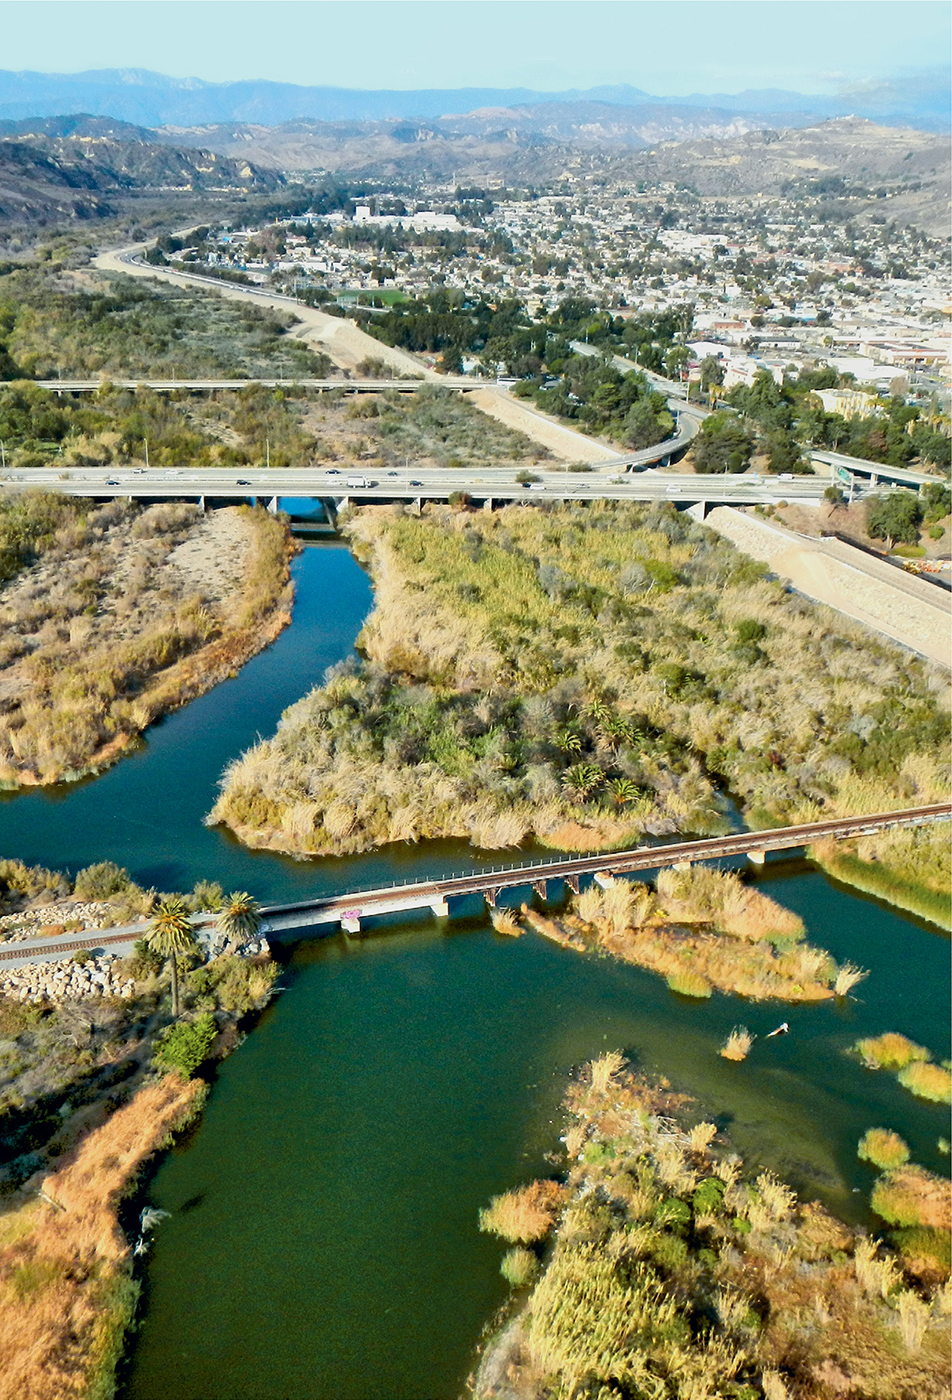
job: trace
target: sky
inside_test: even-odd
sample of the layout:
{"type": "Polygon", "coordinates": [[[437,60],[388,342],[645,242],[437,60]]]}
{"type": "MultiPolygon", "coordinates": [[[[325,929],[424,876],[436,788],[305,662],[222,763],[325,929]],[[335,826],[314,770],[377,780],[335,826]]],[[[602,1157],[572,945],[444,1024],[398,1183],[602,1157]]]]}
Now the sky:
{"type": "Polygon", "coordinates": [[[0,65],[1,69],[67,73],[89,69],[134,68],[215,82],[259,78],[306,85],[375,88],[526,87],[546,91],[624,83],[661,95],[781,88],[822,94],[889,76],[948,61],[952,40],[952,10],[946,0],[0,0],[0,65]]]}

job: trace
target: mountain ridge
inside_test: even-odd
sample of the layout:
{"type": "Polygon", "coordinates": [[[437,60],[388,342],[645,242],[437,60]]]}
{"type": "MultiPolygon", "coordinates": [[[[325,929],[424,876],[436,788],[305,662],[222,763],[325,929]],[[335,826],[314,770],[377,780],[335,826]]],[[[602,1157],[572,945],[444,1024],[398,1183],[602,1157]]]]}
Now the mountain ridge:
{"type": "Polygon", "coordinates": [[[602,85],[595,88],[545,92],[527,88],[387,89],[354,89],[331,86],[305,86],[260,79],[215,83],[196,78],[174,78],[144,69],[107,69],[68,74],[0,70],[0,117],[11,120],[86,111],[147,127],[200,125],[241,121],[272,125],[295,120],[427,120],[484,107],[506,107],[556,102],[597,101],[623,106],[642,105],[715,108],[738,115],[800,112],[815,120],[838,115],[864,115],[886,124],[903,124],[936,131],[949,128],[948,96],[949,78],[945,68],[933,67],[907,79],[898,78],[857,85],[843,94],[801,94],[782,89],[746,90],[737,94],[697,94],[669,97],[653,95],[631,85],[602,85]]]}

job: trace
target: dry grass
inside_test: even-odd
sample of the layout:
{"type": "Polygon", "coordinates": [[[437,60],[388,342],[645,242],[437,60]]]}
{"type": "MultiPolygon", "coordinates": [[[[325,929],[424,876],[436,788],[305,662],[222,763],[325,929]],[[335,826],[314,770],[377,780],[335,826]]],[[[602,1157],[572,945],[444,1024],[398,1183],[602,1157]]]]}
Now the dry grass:
{"type": "Polygon", "coordinates": [[[832,996],[837,969],[827,953],[802,941],[804,927],[800,918],[745,883],[737,873],[687,865],[659,871],[656,897],[648,884],[616,879],[584,889],[573,901],[574,915],[567,920],[613,955],[664,975],[671,989],[687,996],[708,997],[714,989],[742,994],[753,999],[822,1000],[832,996]]]}
{"type": "Polygon", "coordinates": [[[891,1170],[902,1166],[909,1160],[910,1152],[908,1145],[900,1135],[890,1130],[878,1128],[872,1128],[865,1133],[858,1146],[857,1154],[860,1159],[868,1161],[882,1170],[891,1170]]]}
{"type": "Polygon", "coordinates": [[[929,1051],[900,1033],[887,1032],[877,1037],[872,1037],[860,1040],[855,1047],[862,1057],[867,1067],[873,1069],[883,1068],[897,1070],[903,1069],[912,1062],[929,1060],[929,1051]]]}
{"type": "Polygon", "coordinates": [[[912,1062],[901,1069],[897,1077],[900,1083],[918,1097],[937,1102],[949,1104],[952,1100],[952,1074],[946,1067],[924,1062],[912,1062]]]}
{"type": "Polygon", "coordinates": [[[592,1061],[590,1066],[592,1090],[597,1095],[604,1095],[609,1089],[614,1079],[625,1066],[625,1058],[620,1052],[610,1051],[592,1061]]]}
{"type": "Polygon", "coordinates": [[[490,916],[493,928],[498,932],[511,936],[520,936],[524,931],[516,914],[513,910],[504,906],[490,908],[490,916]]]}
{"type": "Polygon", "coordinates": [[[525,1187],[494,1197],[489,1207],[479,1213],[479,1230],[495,1234],[512,1243],[527,1244],[543,1239],[549,1232],[555,1222],[562,1200],[562,1190],[554,1181],[538,1180],[525,1187]]]}
{"type": "Polygon", "coordinates": [[[745,1060],[752,1047],[754,1038],[746,1026],[740,1025],[733,1028],[729,1034],[719,1052],[722,1057],[729,1060],[739,1062],[745,1060]]]}
{"type": "Polygon", "coordinates": [[[520,1312],[485,1355],[473,1390],[477,1400],[504,1394],[512,1400],[614,1400],[624,1394],[661,1400],[723,1400],[733,1395],[832,1400],[848,1394],[861,1400],[914,1394],[918,1400],[943,1400],[947,1393],[948,1341],[942,1319],[948,1292],[930,1295],[909,1287],[896,1255],[830,1217],[818,1205],[802,1205],[787,1185],[765,1171],[754,1181],[743,1180],[741,1162],[715,1152],[713,1130],[692,1138],[677,1125],[684,1102],[631,1072],[616,1071],[608,1100],[590,1088],[600,1071],[591,1066],[576,1078],[568,1094],[566,1203],[542,1275],[520,1312]],[[689,1170],[684,1144],[692,1142],[689,1170]]]}
{"type": "Polygon", "coordinates": [[[290,588],[287,564],[291,545],[286,527],[263,511],[233,508],[202,517],[194,506],[171,503],[140,511],[115,501],[79,516],[54,531],[35,563],[21,571],[0,593],[0,781],[10,786],[53,783],[107,766],[153,719],[206,691],[268,642],[289,619],[290,588]]]}
{"type": "Polygon", "coordinates": [[[834,994],[838,997],[846,997],[852,990],[856,986],[868,976],[868,972],[849,962],[846,962],[840,966],[834,979],[833,986],[834,994]]]}
{"type": "Polygon", "coordinates": [[[128,1245],[117,1223],[116,1206],[123,1189],[145,1159],[163,1144],[169,1132],[191,1112],[204,1088],[198,1080],[186,1085],[172,1075],[145,1087],[81,1143],[72,1160],[43,1181],[43,1190],[61,1209],[33,1201],[0,1218],[0,1400],[59,1400],[86,1395],[94,1375],[116,1358],[108,1353],[117,1341],[112,1311],[127,1307],[129,1295],[122,1285],[127,1276],[128,1245]]]}

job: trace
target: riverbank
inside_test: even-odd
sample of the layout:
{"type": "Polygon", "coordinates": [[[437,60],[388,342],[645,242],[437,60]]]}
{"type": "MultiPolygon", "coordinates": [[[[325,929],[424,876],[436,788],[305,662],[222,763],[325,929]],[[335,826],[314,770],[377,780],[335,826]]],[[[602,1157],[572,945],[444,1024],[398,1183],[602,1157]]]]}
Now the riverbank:
{"type": "MultiPolygon", "coordinates": [[[[305,855],[354,853],[400,841],[456,835],[485,848],[513,847],[528,838],[564,850],[613,849],[657,833],[714,831],[725,820],[717,789],[727,786],[754,827],[940,800],[948,789],[943,756],[948,727],[938,674],[821,606],[790,594],[757,563],[671,507],[594,504],[539,508],[516,505],[491,513],[431,506],[419,519],[397,508],[368,508],[350,516],[344,528],[374,581],[375,606],[357,641],[364,660],[337,668],[327,682],[285,713],[276,733],[231,764],[210,820],[228,825],[246,845],[305,855]]],[[[925,842],[929,880],[946,878],[937,849],[925,842]]]]}
{"type": "MultiPolygon", "coordinates": [[[[511,1244],[501,1270],[517,1289],[514,1313],[485,1350],[472,1388],[474,1400],[564,1400],[580,1393],[615,1394],[618,1386],[659,1397],[764,1395],[769,1400],[800,1394],[827,1400],[848,1392],[861,1400],[911,1393],[937,1400],[946,1392],[948,1362],[948,1267],[904,1274],[901,1257],[812,1204],[804,1203],[770,1172],[751,1173],[720,1139],[715,1123],[697,1122],[689,1101],[626,1069],[623,1055],[610,1051],[582,1069],[567,1093],[563,1183],[539,1182],[493,1199],[480,1224],[511,1244]]],[[[938,1232],[949,1235],[948,1183],[928,1210],[938,1232]]]]}
{"type": "Polygon", "coordinates": [[[952,887],[952,853],[946,831],[896,831],[844,842],[826,842],[811,848],[809,854],[828,873],[843,883],[912,913],[946,930],[952,930],[952,905],[949,892],[952,887]]]}
{"type": "Polygon", "coordinates": [[[289,621],[292,595],[288,569],[295,547],[286,525],[262,510],[239,506],[203,515],[193,506],[174,503],[141,510],[118,501],[100,507],[32,492],[7,506],[7,530],[17,530],[19,514],[32,513],[36,524],[26,555],[19,558],[0,600],[4,639],[0,653],[0,784],[8,788],[54,784],[98,772],[113,763],[154,720],[214,687],[271,642],[289,621]]]}
{"type": "Polygon", "coordinates": [[[170,1017],[163,961],[141,943],[131,958],[80,959],[51,968],[28,968],[3,976],[0,992],[0,1194],[5,1208],[0,1216],[0,1400],[59,1400],[65,1396],[109,1398],[139,1291],[133,1265],[135,1257],[145,1252],[158,1217],[141,1216],[134,1252],[124,1205],[144,1165],[199,1113],[207,1085],[195,1075],[202,1065],[227,1055],[239,1041],[239,1024],[268,1003],[278,968],[265,957],[183,955],[182,1016],[170,1017]]]}

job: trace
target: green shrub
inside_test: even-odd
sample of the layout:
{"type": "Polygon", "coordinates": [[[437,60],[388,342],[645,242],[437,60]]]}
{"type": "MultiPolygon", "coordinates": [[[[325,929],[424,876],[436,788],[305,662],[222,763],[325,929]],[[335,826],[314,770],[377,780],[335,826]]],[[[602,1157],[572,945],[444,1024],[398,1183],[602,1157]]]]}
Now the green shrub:
{"type": "Polygon", "coordinates": [[[126,893],[134,884],[127,870],[110,861],[104,861],[85,868],[78,873],[75,879],[74,890],[77,897],[84,900],[106,900],[120,894],[126,893]]]}
{"type": "Polygon", "coordinates": [[[517,1247],[508,1251],[504,1257],[500,1266],[500,1271],[505,1279],[514,1287],[523,1287],[534,1282],[539,1272],[539,1262],[535,1254],[531,1250],[517,1247]]]}
{"type": "Polygon", "coordinates": [[[924,1062],[912,1062],[900,1071],[897,1077],[900,1083],[918,1097],[946,1104],[952,1103],[952,1074],[946,1067],[924,1062]]]}
{"type": "Polygon", "coordinates": [[[929,1060],[929,1051],[900,1033],[887,1032],[877,1037],[870,1037],[858,1041],[854,1048],[858,1051],[869,1068],[904,1069],[910,1062],[929,1060]]]}
{"type": "Polygon", "coordinates": [[[952,1265],[952,1237],[947,1230],[928,1227],[911,1227],[892,1231],[888,1234],[890,1242],[905,1259],[911,1261],[927,1261],[947,1273],[952,1265]]]}
{"type": "Polygon", "coordinates": [[[872,1128],[865,1133],[858,1146],[857,1154],[860,1159],[868,1161],[882,1170],[890,1170],[900,1166],[909,1160],[910,1154],[909,1147],[901,1137],[893,1131],[879,1128],[872,1128]]]}
{"type": "Polygon", "coordinates": [[[165,1071],[176,1072],[184,1079],[191,1079],[200,1065],[204,1062],[217,1033],[215,1018],[209,1013],[203,1013],[194,1023],[180,1022],[165,1032],[156,1049],[153,1060],[156,1067],[165,1071]]]}
{"type": "Polygon", "coordinates": [[[670,990],[685,996],[701,999],[709,998],[712,994],[712,985],[703,975],[689,971],[681,971],[669,975],[666,980],[670,990]]]}

